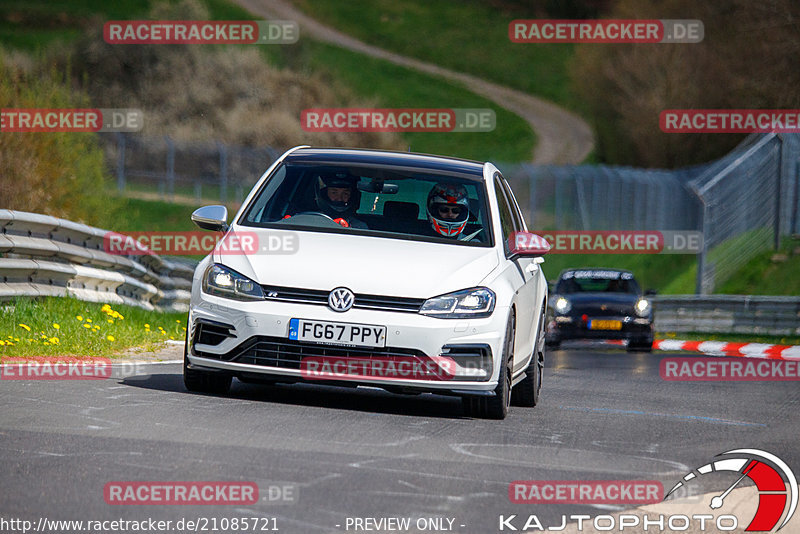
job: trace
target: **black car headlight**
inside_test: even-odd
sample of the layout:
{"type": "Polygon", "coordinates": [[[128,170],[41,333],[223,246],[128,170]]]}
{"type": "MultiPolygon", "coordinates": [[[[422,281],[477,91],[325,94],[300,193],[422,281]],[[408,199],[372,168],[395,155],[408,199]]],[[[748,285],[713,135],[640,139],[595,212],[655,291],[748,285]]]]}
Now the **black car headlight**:
{"type": "Polygon", "coordinates": [[[649,315],[651,310],[651,306],[650,302],[646,299],[640,298],[636,303],[634,307],[635,313],[641,317],[645,317],[649,315]]]}
{"type": "Polygon", "coordinates": [[[569,300],[563,297],[559,297],[556,301],[554,306],[556,313],[560,315],[564,315],[568,313],[571,309],[571,304],[569,300]]]}
{"type": "Polygon", "coordinates": [[[262,288],[254,281],[224,266],[217,264],[213,264],[207,268],[203,278],[202,291],[208,294],[239,300],[259,300],[264,298],[264,294],[262,288]]]}
{"type": "Polygon", "coordinates": [[[492,314],[495,302],[495,293],[487,288],[474,288],[455,292],[425,300],[418,313],[425,315],[448,319],[465,318],[479,318],[488,317],[492,314]]]}

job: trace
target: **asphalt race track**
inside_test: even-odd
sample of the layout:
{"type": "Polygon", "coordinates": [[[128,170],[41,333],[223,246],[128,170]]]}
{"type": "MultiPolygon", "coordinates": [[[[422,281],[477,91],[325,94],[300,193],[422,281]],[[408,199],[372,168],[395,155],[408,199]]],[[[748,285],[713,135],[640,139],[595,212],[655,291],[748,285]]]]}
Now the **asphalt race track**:
{"type": "MultiPolygon", "coordinates": [[[[398,396],[371,389],[343,389],[315,385],[263,386],[237,382],[226,398],[186,393],[179,364],[143,366],[144,374],[121,379],[82,381],[0,381],[0,459],[2,463],[0,513],[1,518],[98,520],[260,517],[272,518],[280,533],[348,532],[347,517],[451,518],[453,533],[498,532],[498,515],[534,515],[559,526],[561,514],[604,513],[627,507],[566,504],[513,504],[508,499],[509,484],[516,480],[660,480],[667,490],[688,471],[733,448],[758,448],[774,453],[791,466],[800,466],[800,389],[795,382],[667,382],[659,377],[659,361],[667,355],[569,347],[549,354],[540,405],[533,409],[514,407],[505,422],[464,418],[459,399],[434,396],[398,396]],[[110,481],[253,481],[259,486],[260,502],[253,505],[109,505],[104,501],[103,486],[110,481]],[[286,503],[277,498],[278,488],[294,488],[286,503]]],[[[724,490],[732,481],[720,478],[711,488],[707,480],[699,491],[724,490]]]]}

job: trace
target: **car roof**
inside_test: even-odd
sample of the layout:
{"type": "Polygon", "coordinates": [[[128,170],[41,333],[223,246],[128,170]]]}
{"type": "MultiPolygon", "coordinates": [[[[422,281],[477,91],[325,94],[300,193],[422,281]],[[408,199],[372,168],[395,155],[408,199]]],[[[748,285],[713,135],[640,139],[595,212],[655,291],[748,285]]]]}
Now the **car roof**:
{"type": "Polygon", "coordinates": [[[434,171],[447,171],[466,175],[483,180],[483,163],[475,161],[449,157],[415,153],[365,149],[317,148],[300,148],[289,154],[284,160],[288,163],[349,164],[368,165],[389,165],[415,169],[434,171]]]}

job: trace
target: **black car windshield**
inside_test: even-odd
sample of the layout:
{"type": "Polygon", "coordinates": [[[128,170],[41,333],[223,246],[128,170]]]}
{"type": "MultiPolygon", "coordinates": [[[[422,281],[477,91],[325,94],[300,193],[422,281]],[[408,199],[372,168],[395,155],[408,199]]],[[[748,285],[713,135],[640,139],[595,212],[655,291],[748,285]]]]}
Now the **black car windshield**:
{"type": "Polygon", "coordinates": [[[596,270],[584,270],[582,271],[570,271],[563,273],[557,285],[555,292],[559,294],[582,293],[623,293],[640,294],[640,289],[632,274],[627,272],[596,270]]]}
{"type": "Polygon", "coordinates": [[[301,163],[283,163],[262,186],[238,222],[245,226],[341,233],[352,233],[468,245],[491,246],[492,242],[484,183],[480,178],[388,166],[328,165],[301,163]],[[429,217],[428,200],[432,190],[441,193],[432,197],[444,201],[431,204],[436,224],[429,217]]]}

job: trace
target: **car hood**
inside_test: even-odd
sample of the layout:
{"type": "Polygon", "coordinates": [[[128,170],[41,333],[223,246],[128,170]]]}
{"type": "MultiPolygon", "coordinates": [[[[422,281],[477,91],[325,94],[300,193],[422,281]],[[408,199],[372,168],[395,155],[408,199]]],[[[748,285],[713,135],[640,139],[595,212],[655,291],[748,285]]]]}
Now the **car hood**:
{"type": "Polygon", "coordinates": [[[343,285],[356,293],[417,298],[428,298],[450,292],[476,286],[499,264],[497,252],[492,248],[453,245],[377,237],[318,232],[241,228],[239,232],[253,232],[263,244],[269,236],[295,235],[298,243],[297,252],[280,254],[272,253],[214,255],[214,260],[227,266],[263,285],[329,290],[343,285]]]}

